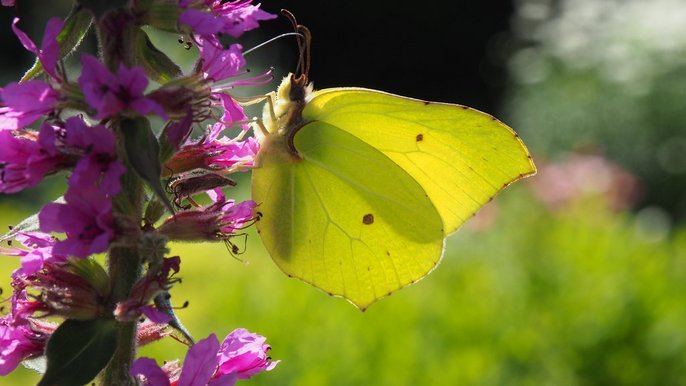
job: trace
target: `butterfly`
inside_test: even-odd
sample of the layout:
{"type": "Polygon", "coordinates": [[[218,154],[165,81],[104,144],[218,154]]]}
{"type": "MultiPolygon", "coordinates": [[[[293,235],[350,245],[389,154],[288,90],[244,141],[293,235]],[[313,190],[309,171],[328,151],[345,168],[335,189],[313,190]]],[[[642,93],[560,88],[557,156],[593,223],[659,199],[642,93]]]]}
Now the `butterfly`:
{"type": "Polygon", "coordinates": [[[313,91],[305,71],[298,76],[291,74],[284,78],[262,120],[261,145],[252,174],[252,198],[258,203],[261,217],[255,225],[265,247],[277,265],[289,276],[301,279],[332,295],[343,297],[362,310],[377,300],[424,277],[437,266],[443,255],[446,238],[504,188],[515,181],[535,173],[535,165],[523,142],[513,130],[492,116],[465,106],[424,101],[363,88],[331,88],[313,91]]]}

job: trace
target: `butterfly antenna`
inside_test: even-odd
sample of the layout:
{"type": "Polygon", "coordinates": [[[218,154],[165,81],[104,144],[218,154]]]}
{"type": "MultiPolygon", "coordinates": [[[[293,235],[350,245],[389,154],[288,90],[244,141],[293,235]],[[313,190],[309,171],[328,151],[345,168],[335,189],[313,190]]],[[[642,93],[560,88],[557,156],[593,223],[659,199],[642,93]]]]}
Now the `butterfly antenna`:
{"type": "Polygon", "coordinates": [[[287,33],[284,33],[274,37],[251,48],[242,52],[244,56],[258,49],[279,39],[284,37],[293,36],[297,36],[301,38],[305,38],[304,37],[301,33],[297,32],[291,32],[287,33]]]}
{"type": "Polygon", "coordinates": [[[308,28],[298,23],[293,13],[283,8],[281,12],[291,23],[298,36],[299,59],[296,71],[297,76],[293,75],[292,80],[294,84],[300,87],[305,87],[308,82],[308,78],[310,67],[310,56],[311,34],[308,28]]]}

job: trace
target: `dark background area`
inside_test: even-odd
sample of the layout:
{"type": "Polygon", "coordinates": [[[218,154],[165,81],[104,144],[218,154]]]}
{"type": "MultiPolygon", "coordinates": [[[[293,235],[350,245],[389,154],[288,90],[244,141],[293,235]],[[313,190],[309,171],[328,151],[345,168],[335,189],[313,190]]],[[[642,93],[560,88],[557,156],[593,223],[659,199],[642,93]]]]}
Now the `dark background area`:
{"type": "MultiPolygon", "coordinates": [[[[512,5],[509,1],[482,2],[464,1],[428,1],[423,3],[391,1],[356,1],[290,2],[270,0],[261,2],[261,9],[277,14],[281,8],[288,8],[300,22],[310,28],[313,36],[311,77],[317,88],[344,86],[361,86],[423,99],[464,104],[483,110],[491,111],[498,106],[505,84],[505,68],[507,36],[512,5]]],[[[0,8],[0,42],[4,50],[0,60],[1,80],[6,83],[16,79],[32,63],[33,57],[21,47],[10,28],[12,17],[17,16],[27,21],[19,25],[39,43],[42,36],[42,26],[50,15],[67,15],[70,1],[19,0],[16,8],[0,8]]],[[[278,19],[263,23],[260,29],[246,34],[240,41],[246,49],[269,38],[292,30],[290,24],[283,16],[278,19]]],[[[297,58],[297,46],[292,38],[286,38],[262,49],[272,55],[275,51],[280,62],[273,65],[285,69],[295,69],[297,58]]]]}
{"type": "MultiPolygon", "coordinates": [[[[506,37],[513,5],[508,1],[487,2],[455,1],[404,2],[383,0],[379,1],[280,2],[276,1],[262,1],[262,8],[271,12],[277,12],[283,7],[291,11],[302,25],[306,25],[312,32],[312,64],[310,77],[318,88],[345,86],[361,86],[423,99],[464,104],[491,111],[498,105],[504,88],[505,75],[504,58],[496,54],[497,48],[506,37]]],[[[260,31],[263,36],[274,36],[291,30],[289,22],[284,18],[264,24],[260,31]]],[[[286,66],[296,67],[297,50],[293,43],[278,42],[279,54],[286,66]]]]}

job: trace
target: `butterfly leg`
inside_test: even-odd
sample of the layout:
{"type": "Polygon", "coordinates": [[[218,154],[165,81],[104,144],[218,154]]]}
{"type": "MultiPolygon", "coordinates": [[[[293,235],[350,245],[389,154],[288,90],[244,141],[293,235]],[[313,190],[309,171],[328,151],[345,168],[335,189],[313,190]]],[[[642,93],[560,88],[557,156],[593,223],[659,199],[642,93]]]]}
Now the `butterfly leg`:
{"type": "MultiPolygon", "coordinates": [[[[274,106],[275,106],[276,92],[272,91],[264,95],[252,97],[242,98],[237,99],[242,106],[248,106],[265,101],[266,101],[267,105],[265,109],[269,114],[272,122],[275,122],[277,119],[274,106]]],[[[261,119],[256,118],[251,122],[256,125],[263,136],[270,134],[268,130],[261,119]]]]}

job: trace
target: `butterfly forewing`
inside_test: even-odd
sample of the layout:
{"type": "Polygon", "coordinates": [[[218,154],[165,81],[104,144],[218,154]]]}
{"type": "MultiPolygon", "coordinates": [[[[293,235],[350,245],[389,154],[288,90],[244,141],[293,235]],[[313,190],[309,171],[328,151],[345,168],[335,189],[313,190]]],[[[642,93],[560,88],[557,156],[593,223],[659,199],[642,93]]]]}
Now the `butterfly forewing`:
{"type": "Polygon", "coordinates": [[[366,89],[341,88],[317,91],[303,110],[303,119],[325,122],[353,135],[384,154],[420,184],[429,196],[443,219],[446,234],[453,232],[504,187],[518,179],[534,173],[535,168],[527,150],[523,143],[513,130],[489,115],[464,106],[427,102],[366,89]]]}

